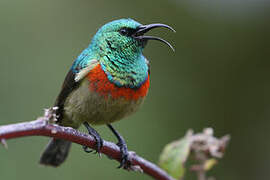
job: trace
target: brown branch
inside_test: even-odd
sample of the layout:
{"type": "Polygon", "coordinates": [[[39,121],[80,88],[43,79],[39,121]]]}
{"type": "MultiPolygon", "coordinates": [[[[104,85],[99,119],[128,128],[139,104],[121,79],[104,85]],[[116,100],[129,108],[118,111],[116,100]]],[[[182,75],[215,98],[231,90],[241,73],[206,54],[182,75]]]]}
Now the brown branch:
{"type": "MultiPolygon", "coordinates": [[[[48,118],[42,117],[37,120],[15,124],[0,126],[0,138],[1,142],[5,142],[5,140],[15,138],[27,136],[46,136],[63,139],[82,145],[87,146],[91,148],[95,148],[96,141],[93,137],[87,134],[82,133],[72,128],[59,126],[55,124],[49,123],[48,118]]],[[[132,165],[132,170],[140,170],[158,180],[175,180],[156,165],[138,156],[133,152],[129,152],[130,161],[132,165]]],[[[120,160],[120,151],[118,146],[110,142],[104,141],[103,147],[100,152],[118,161],[120,160]]]]}

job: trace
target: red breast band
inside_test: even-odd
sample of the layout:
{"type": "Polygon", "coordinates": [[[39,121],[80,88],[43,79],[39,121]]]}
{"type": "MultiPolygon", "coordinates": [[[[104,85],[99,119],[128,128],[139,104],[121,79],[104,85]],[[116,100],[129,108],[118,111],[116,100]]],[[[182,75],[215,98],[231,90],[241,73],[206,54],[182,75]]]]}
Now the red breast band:
{"type": "Polygon", "coordinates": [[[138,88],[134,89],[125,87],[119,87],[109,81],[106,74],[105,73],[102,69],[100,64],[99,64],[93,68],[88,74],[87,76],[90,83],[89,87],[91,91],[94,91],[102,95],[106,98],[108,98],[109,94],[112,98],[118,98],[123,97],[127,100],[137,100],[146,96],[149,86],[150,82],[149,81],[149,74],[147,80],[138,88]]]}

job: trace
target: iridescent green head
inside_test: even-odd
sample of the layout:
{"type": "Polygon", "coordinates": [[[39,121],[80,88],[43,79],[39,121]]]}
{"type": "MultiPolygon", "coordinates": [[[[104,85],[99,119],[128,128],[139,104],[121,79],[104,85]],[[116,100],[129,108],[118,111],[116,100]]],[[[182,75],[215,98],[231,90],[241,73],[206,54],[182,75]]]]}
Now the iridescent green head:
{"type": "Polygon", "coordinates": [[[159,27],[165,27],[169,29],[175,31],[171,27],[164,24],[157,24],[143,25],[136,21],[132,19],[128,18],[129,19],[121,19],[112,21],[106,24],[99,29],[93,39],[90,47],[95,49],[107,53],[108,51],[125,52],[127,56],[134,53],[141,53],[148,40],[158,40],[163,42],[170,46],[173,49],[171,45],[166,41],[158,37],[148,36],[143,36],[143,34],[154,28],[159,27]]]}
{"type": "Polygon", "coordinates": [[[123,86],[131,88],[136,88],[140,87],[143,82],[147,79],[148,75],[148,68],[147,61],[142,54],[142,52],[148,40],[157,40],[162,42],[168,45],[173,49],[171,45],[166,41],[158,37],[150,36],[143,35],[150,30],[154,28],[160,27],[164,27],[174,31],[170,26],[163,24],[155,24],[143,25],[137,22],[132,19],[120,19],[108,23],[102,26],[97,32],[93,38],[89,46],[79,57],[77,61],[74,65],[74,69],[76,68],[76,64],[87,65],[87,60],[80,60],[81,58],[85,59],[86,56],[88,60],[95,59],[99,61],[103,69],[107,75],[109,80],[118,86],[122,87],[123,86]]]}
{"type": "Polygon", "coordinates": [[[130,58],[130,56],[134,56],[134,52],[135,54],[139,54],[142,52],[143,48],[143,43],[136,40],[130,35],[127,33],[129,33],[133,30],[137,29],[141,24],[131,19],[119,19],[121,20],[116,20],[106,24],[99,29],[94,37],[90,46],[99,52],[101,56],[111,54],[115,54],[120,53],[121,55],[122,56],[130,58]]]}

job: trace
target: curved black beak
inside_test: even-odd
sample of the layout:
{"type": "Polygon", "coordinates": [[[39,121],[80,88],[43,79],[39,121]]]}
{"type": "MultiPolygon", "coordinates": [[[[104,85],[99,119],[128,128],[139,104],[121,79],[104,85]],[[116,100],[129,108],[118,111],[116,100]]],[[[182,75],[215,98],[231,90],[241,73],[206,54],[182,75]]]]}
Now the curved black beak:
{"type": "Polygon", "coordinates": [[[176,32],[172,27],[165,24],[162,24],[158,23],[156,24],[142,25],[138,27],[134,33],[133,32],[133,37],[136,39],[143,41],[152,40],[157,40],[164,43],[170,47],[173,51],[175,51],[173,47],[170,43],[163,39],[159,37],[151,36],[144,36],[144,34],[152,29],[160,27],[163,27],[168,29],[174,32],[176,32]]]}

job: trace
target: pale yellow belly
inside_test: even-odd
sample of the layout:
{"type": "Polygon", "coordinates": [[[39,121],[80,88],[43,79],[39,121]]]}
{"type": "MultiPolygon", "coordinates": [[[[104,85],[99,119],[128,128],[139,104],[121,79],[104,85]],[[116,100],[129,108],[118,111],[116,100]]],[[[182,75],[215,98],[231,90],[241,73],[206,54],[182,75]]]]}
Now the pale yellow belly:
{"type": "Polygon", "coordinates": [[[97,93],[95,92],[90,92],[89,87],[89,83],[86,79],[81,82],[80,87],[70,94],[65,103],[64,107],[64,114],[63,119],[60,124],[64,126],[69,126],[75,128],[77,128],[85,121],[91,124],[97,124],[95,125],[113,123],[111,122],[117,121],[131,114],[137,110],[144,100],[144,98],[139,99],[130,101],[123,98],[114,99],[109,96],[105,98],[97,93]]]}

